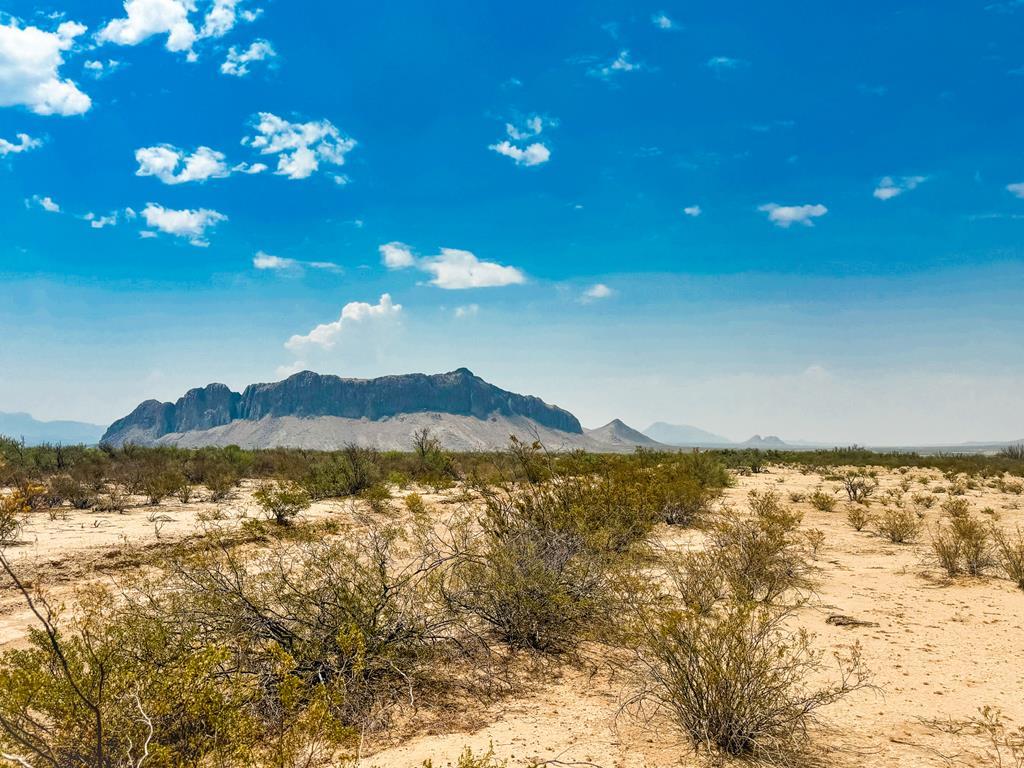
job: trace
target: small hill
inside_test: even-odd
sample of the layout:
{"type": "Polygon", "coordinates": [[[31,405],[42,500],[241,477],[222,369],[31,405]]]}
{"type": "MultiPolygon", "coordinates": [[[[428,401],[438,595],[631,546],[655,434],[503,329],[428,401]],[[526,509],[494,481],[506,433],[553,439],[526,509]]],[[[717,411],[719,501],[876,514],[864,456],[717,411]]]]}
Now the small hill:
{"type": "Polygon", "coordinates": [[[585,431],[587,437],[601,444],[634,448],[638,446],[653,448],[666,448],[667,446],[628,426],[619,419],[616,419],[599,428],[585,431]]]}
{"type": "Polygon", "coordinates": [[[677,446],[708,446],[731,445],[732,441],[725,437],[690,425],[675,425],[662,422],[656,422],[643,431],[644,435],[660,443],[677,446]]]}
{"type": "Polygon", "coordinates": [[[27,445],[38,445],[44,443],[57,443],[67,445],[75,445],[79,444],[92,445],[98,444],[105,430],[105,426],[73,421],[40,421],[25,413],[8,413],[0,412],[0,435],[20,440],[23,439],[27,445]]]}
{"type": "Polygon", "coordinates": [[[764,437],[756,434],[739,445],[742,447],[764,449],[783,449],[791,447],[777,436],[769,435],[764,437]]]}

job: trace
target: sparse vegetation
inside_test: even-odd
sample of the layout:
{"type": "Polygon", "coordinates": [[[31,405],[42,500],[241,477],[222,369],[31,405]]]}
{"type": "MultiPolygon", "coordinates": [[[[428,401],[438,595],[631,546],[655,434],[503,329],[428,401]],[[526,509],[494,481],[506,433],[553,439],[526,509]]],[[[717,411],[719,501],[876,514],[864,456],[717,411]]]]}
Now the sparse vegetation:
{"type": "Polygon", "coordinates": [[[306,491],[300,486],[294,483],[274,481],[262,484],[254,494],[254,499],[268,516],[272,520],[280,525],[289,525],[296,516],[310,506],[310,498],[306,491]]]}
{"type": "Polygon", "coordinates": [[[904,544],[916,541],[921,531],[922,524],[918,517],[911,511],[903,509],[887,509],[876,519],[876,524],[879,534],[896,544],[904,544]]]}

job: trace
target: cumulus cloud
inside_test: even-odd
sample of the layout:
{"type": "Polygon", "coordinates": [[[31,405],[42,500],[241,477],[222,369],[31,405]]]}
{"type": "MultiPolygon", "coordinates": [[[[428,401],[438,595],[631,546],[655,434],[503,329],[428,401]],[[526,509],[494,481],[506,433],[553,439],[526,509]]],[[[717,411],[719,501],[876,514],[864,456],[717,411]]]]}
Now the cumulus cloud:
{"type": "Polygon", "coordinates": [[[189,156],[185,151],[169,145],[160,145],[137,149],[134,156],[139,165],[136,176],[153,176],[166,184],[173,185],[191,182],[203,182],[211,178],[224,178],[231,174],[225,162],[225,155],[208,147],[202,146],[189,156]]]}
{"type": "Polygon", "coordinates": [[[516,123],[506,123],[506,133],[511,140],[522,141],[530,139],[540,135],[546,127],[557,127],[559,123],[558,119],[549,118],[534,114],[516,123]]]}
{"type": "Polygon", "coordinates": [[[274,58],[277,54],[271,43],[262,39],[253,42],[248,48],[243,51],[234,46],[230,48],[226,59],[222,64],[220,70],[223,74],[239,77],[243,77],[249,74],[250,70],[249,65],[253,62],[259,62],[274,58]]]}
{"type": "Polygon", "coordinates": [[[321,163],[337,166],[345,165],[345,156],[358,145],[355,140],[345,136],[329,121],[325,120],[302,123],[292,123],[273,114],[260,112],[254,124],[257,134],[243,139],[243,144],[259,150],[262,155],[278,155],[277,174],[286,176],[291,179],[306,179],[318,170],[321,163]]]}
{"type": "Polygon", "coordinates": [[[620,51],[617,57],[612,61],[600,67],[593,67],[587,72],[592,76],[604,79],[608,79],[618,74],[637,71],[643,68],[643,64],[631,60],[629,51],[624,49],[620,51]]]}
{"type": "Polygon", "coordinates": [[[54,201],[50,196],[33,195],[31,198],[25,199],[26,207],[36,206],[50,213],[60,213],[62,210],[59,204],[54,201]]]}
{"type": "Polygon", "coordinates": [[[300,272],[306,267],[325,271],[336,272],[342,271],[338,265],[332,262],[316,261],[304,261],[276,256],[259,250],[253,260],[253,265],[257,270],[272,271],[285,271],[300,272]]]}
{"type": "Polygon", "coordinates": [[[60,77],[60,69],[64,62],[63,53],[73,47],[75,38],[83,34],[87,28],[79,23],[69,21],[60,24],[55,32],[48,32],[33,26],[20,27],[15,19],[10,19],[7,24],[0,23],[0,106],[22,106],[39,115],[80,115],[91,109],[91,100],[72,80],[60,77]]]}
{"type": "Polygon", "coordinates": [[[305,335],[293,335],[285,344],[286,348],[294,352],[299,352],[313,346],[328,350],[333,348],[343,336],[356,327],[385,322],[398,318],[402,311],[402,305],[393,303],[390,294],[384,293],[376,305],[363,302],[351,302],[345,305],[338,320],[317,326],[305,335]]]}
{"type": "Polygon", "coordinates": [[[97,40],[102,43],[110,43],[127,46],[135,46],[154,36],[167,35],[165,47],[171,52],[190,52],[198,36],[197,31],[189,19],[189,13],[197,9],[193,0],[124,0],[125,18],[110,20],[97,34],[97,40]]]}
{"type": "Polygon", "coordinates": [[[392,270],[414,267],[434,277],[428,284],[448,290],[457,290],[475,288],[499,287],[525,283],[525,274],[517,268],[480,260],[472,252],[456,249],[442,248],[439,255],[428,257],[416,257],[409,247],[401,243],[393,242],[380,247],[383,263],[392,270]]]}
{"type": "Polygon", "coordinates": [[[584,291],[581,297],[582,303],[589,303],[600,300],[609,298],[615,295],[615,291],[605,284],[598,283],[591,286],[584,291]]]}
{"type": "Polygon", "coordinates": [[[488,147],[493,151],[510,158],[518,165],[529,167],[540,165],[549,161],[551,153],[544,143],[536,142],[522,148],[506,140],[488,147]]]}
{"type": "Polygon", "coordinates": [[[238,19],[237,8],[240,0],[215,0],[206,16],[200,34],[204,38],[215,38],[224,36],[234,28],[238,19]]]}
{"type": "Polygon", "coordinates": [[[758,207],[759,211],[767,213],[770,221],[781,228],[789,228],[794,222],[809,227],[813,226],[813,219],[824,216],[828,213],[827,207],[821,204],[808,204],[796,206],[782,206],[774,203],[770,203],[758,207]]]}
{"type": "Polygon", "coordinates": [[[121,62],[113,59],[109,59],[105,61],[97,59],[95,60],[87,60],[83,66],[85,70],[95,78],[100,79],[113,73],[122,66],[121,62]]]}
{"type": "Polygon", "coordinates": [[[409,246],[399,242],[392,242],[380,246],[379,251],[382,257],[382,261],[388,269],[402,269],[415,266],[417,259],[413,254],[409,246]]]}
{"type": "Polygon", "coordinates": [[[703,212],[701,206],[697,205],[693,205],[687,207],[683,209],[684,214],[690,217],[695,218],[701,216],[703,212]]]}
{"type": "Polygon", "coordinates": [[[920,176],[896,177],[887,176],[882,178],[873,193],[874,197],[880,200],[888,200],[898,196],[905,192],[913,190],[922,183],[926,181],[928,177],[920,176]]]}
{"type": "Polygon", "coordinates": [[[194,246],[205,247],[209,245],[205,237],[207,230],[227,220],[226,216],[214,210],[205,209],[189,210],[172,210],[150,202],[141,213],[150,231],[149,237],[154,236],[153,229],[167,234],[186,239],[194,246]]]}
{"type": "Polygon", "coordinates": [[[18,154],[36,149],[42,146],[42,141],[34,139],[27,134],[20,133],[16,135],[16,141],[13,142],[0,138],[0,157],[4,157],[10,154],[18,154]]]}
{"type": "Polygon", "coordinates": [[[672,30],[678,28],[671,18],[663,12],[652,15],[651,20],[654,25],[660,29],[665,30],[672,30]]]}

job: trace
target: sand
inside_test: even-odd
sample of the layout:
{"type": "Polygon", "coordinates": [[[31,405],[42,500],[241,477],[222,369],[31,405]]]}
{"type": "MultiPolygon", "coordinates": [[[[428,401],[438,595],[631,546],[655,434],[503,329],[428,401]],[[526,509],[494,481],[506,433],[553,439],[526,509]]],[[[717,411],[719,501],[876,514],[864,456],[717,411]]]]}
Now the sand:
{"type": "MultiPolygon", "coordinates": [[[[841,650],[859,642],[876,689],[859,691],[823,712],[825,729],[813,735],[826,751],[824,765],[914,768],[946,765],[936,752],[952,753],[970,746],[964,738],[940,733],[925,721],[968,718],[984,705],[1000,707],[1009,721],[1024,723],[1024,591],[997,577],[947,579],[928,560],[927,533],[915,544],[895,545],[869,531],[857,532],[847,523],[843,501],[833,513],[818,512],[806,502],[790,503],[788,494],[839,489],[839,483],[787,468],[771,468],[768,472],[740,477],[736,486],[727,490],[724,503],[741,507],[750,489],[776,489],[787,503],[805,513],[803,527],[822,530],[825,542],[816,560],[817,593],[797,621],[814,634],[814,645],[826,651],[841,650]],[[838,613],[878,626],[832,626],[825,620],[838,613]]],[[[469,703],[448,729],[433,722],[430,731],[396,745],[369,740],[361,765],[397,768],[420,766],[427,758],[437,767],[456,763],[464,749],[487,750],[517,766],[540,760],[628,767],[703,766],[668,722],[658,720],[645,726],[619,712],[626,685],[597,660],[594,664],[548,671],[520,695],[485,704],[469,703]]],[[[168,516],[157,539],[151,507],[138,505],[122,515],[70,511],[64,521],[35,516],[24,532],[25,544],[5,550],[26,578],[44,584],[51,601],[65,600],[84,580],[112,578],[124,546],[151,548],[189,540],[215,510],[227,527],[257,514],[250,482],[231,499],[220,504],[164,502],[155,513],[168,516]]],[[[965,493],[974,511],[989,509],[1001,527],[1024,526],[1024,497],[985,486],[965,493]]],[[[0,647],[20,644],[31,618],[7,584],[0,587],[0,647]]],[[[880,471],[883,491],[911,478],[910,495],[949,485],[939,472],[913,469],[906,473],[880,471]],[[928,487],[917,481],[929,476],[928,487]]],[[[305,516],[307,520],[352,519],[352,502],[319,502],[305,516]]],[[[692,546],[696,533],[663,527],[658,534],[667,547],[692,546]]],[[[929,526],[939,519],[943,493],[925,518],[929,526]]],[[[985,765],[965,755],[964,765],[985,765]]],[[[442,496],[427,495],[437,509],[442,496]]]]}

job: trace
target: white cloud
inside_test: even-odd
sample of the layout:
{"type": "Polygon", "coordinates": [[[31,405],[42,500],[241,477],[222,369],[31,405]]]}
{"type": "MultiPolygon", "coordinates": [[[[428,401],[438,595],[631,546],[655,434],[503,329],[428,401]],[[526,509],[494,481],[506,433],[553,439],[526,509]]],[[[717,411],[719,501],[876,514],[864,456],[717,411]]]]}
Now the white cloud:
{"type": "Polygon", "coordinates": [[[119,220],[118,213],[114,212],[105,216],[101,216],[91,212],[82,217],[87,221],[90,222],[90,226],[94,229],[102,229],[108,226],[116,226],[119,220]]]}
{"type": "Polygon", "coordinates": [[[167,34],[166,47],[171,52],[190,52],[197,38],[197,31],[187,16],[197,8],[193,0],[125,0],[124,7],[126,18],[110,20],[97,34],[99,42],[130,46],[137,45],[154,36],[167,34]]]}
{"type": "Polygon", "coordinates": [[[524,148],[519,147],[506,140],[494,145],[490,145],[489,149],[514,160],[516,164],[529,167],[543,164],[550,160],[551,152],[543,143],[535,142],[524,148]]]}
{"type": "Polygon", "coordinates": [[[718,56],[707,59],[706,66],[716,72],[721,73],[725,71],[738,69],[745,66],[746,62],[740,59],[723,56],[718,56]]]}
{"type": "Polygon", "coordinates": [[[250,71],[249,63],[264,61],[278,56],[270,42],[260,39],[255,41],[243,52],[233,45],[229,50],[226,60],[222,64],[220,70],[223,74],[241,77],[248,75],[250,71]]]}
{"type": "Polygon", "coordinates": [[[462,250],[442,248],[440,255],[420,260],[419,268],[435,277],[429,283],[444,289],[453,290],[475,288],[498,287],[525,283],[525,274],[517,268],[479,260],[472,252],[462,250]]]}
{"type": "Polygon", "coordinates": [[[927,180],[927,177],[919,176],[900,177],[896,178],[889,176],[882,178],[873,193],[874,197],[880,200],[889,200],[915,188],[927,180]]]}
{"type": "Polygon", "coordinates": [[[37,206],[50,213],[60,213],[62,210],[59,204],[54,201],[50,196],[34,195],[25,201],[26,207],[37,206]]]}
{"type": "Polygon", "coordinates": [[[540,135],[543,131],[545,127],[557,127],[559,123],[557,119],[543,117],[539,115],[534,114],[519,122],[519,124],[511,123],[506,123],[506,132],[510,139],[521,141],[530,139],[540,135]]]}
{"type": "Polygon", "coordinates": [[[388,269],[402,269],[415,266],[416,259],[408,245],[398,242],[392,242],[380,246],[379,251],[382,257],[383,262],[388,269]]]}
{"type": "Polygon", "coordinates": [[[433,276],[429,284],[448,290],[456,290],[474,288],[501,287],[526,282],[525,274],[517,268],[479,260],[472,252],[457,249],[443,248],[438,256],[417,258],[408,246],[394,241],[379,248],[383,263],[392,270],[414,267],[433,276]]]}
{"type": "Polygon", "coordinates": [[[92,75],[95,79],[100,79],[113,73],[122,66],[121,62],[113,59],[109,59],[105,61],[96,59],[98,60],[89,60],[84,63],[84,69],[92,75]]]}
{"type": "Polygon", "coordinates": [[[42,146],[42,141],[35,139],[24,133],[20,133],[16,135],[16,143],[0,138],[0,157],[4,157],[10,154],[18,154],[36,149],[42,146]]]}
{"type": "Polygon", "coordinates": [[[1006,189],[1011,193],[1017,197],[1024,199],[1024,182],[1019,183],[1012,183],[1007,185],[1006,189]]]}
{"type": "Polygon", "coordinates": [[[683,211],[685,215],[695,218],[701,216],[703,212],[701,206],[697,205],[693,205],[684,208],[683,211]]]}
{"type": "Polygon", "coordinates": [[[225,155],[208,147],[201,146],[190,156],[183,151],[168,144],[137,149],[134,155],[139,166],[136,172],[136,176],[153,176],[166,184],[173,185],[190,182],[203,182],[211,178],[225,178],[231,174],[225,162],[225,155]]]}
{"type": "Polygon", "coordinates": [[[591,76],[607,79],[616,74],[637,71],[643,68],[643,64],[631,61],[629,50],[621,50],[616,58],[611,62],[603,66],[591,68],[588,72],[591,76]]]}
{"type": "Polygon", "coordinates": [[[663,12],[652,15],[651,20],[654,25],[660,29],[665,30],[672,30],[678,28],[671,18],[670,18],[663,12]]]}
{"type": "Polygon", "coordinates": [[[286,378],[302,371],[306,369],[307,363],[302,360],[298,360],[290,365],[284,365],[276,367],[276,375],[282,378],[286,378]]]}
{"type": "Polygon", "coordinates": [[[299,264],[294,259],[284,258],[272,255],[259,251],[253,260],[253,266],[259,270],[286,270],[293,269],[299,264]]]}
{"type": "MultiPolygon", "coordinates": [[[[178,237],[188,239],[191,244],[198,247],[205,247],[209,245],[205,238],[206,230],[216,226],[220,222],[227,221],[227,216],[213,210],[204,209],[190,210],[178,210],[168,209],[156,204],[148,203],[142,214],[148,227],[178,237]]],[[[154,234],[144,235],[144,237],[150,237],[154,234]]]]}
{"type": "Polygon", "coordinates": [[[296,352],[314,346],[318,346],[324,349],[332,349],[348,330],[354,327],[396,319],[402,313],[402,305],[393,303],[391,296],[385,292],[380,298],[377,304],[373,305],[363,302],[351,302],[345,305],[338,320],[331,323],[319,325],[305,335],[294,335],[285,344],[286,349],[296,352]]]}
{"type": "Polygon", "coordinates": [[[255,126],[257,135],[243,139],[243,144],[259,150],[263,155],[278,155],[277,174],[286,176],[291,179],[305,179],[317,171],[322,163],[339,166],[345,165],[345,156],[357,146],[356,140],[344,136],[331,122],[326,120],[303,123],[292,123],[270,113],[259,113],[255,126]]]}
{"type": "Polygon", "coordinates": [[[222,37],[232,30],[237,22],[237,7],[240,0],[214,0],[213,5],[207,14],[200,34],[202,38],[222,37]]]}
{"type": "Polygon", "coordinates": [[[813,226],[813,219],[828,214],[828,209],[823,204],[808,204],[797,206],[781,206],[773,203],[760,206],[757,210],[767,213],[770,221],[781,228],[788,228],[795,222],[809,227],[813,226]]]}
{"type": "Polygon", "coordinates": [[[258,163],[250,164],[243,162],[236,165],[231,168],[231,172],[243,173],[249,175],[253,175],[265,172],[268,168],[268,166],[262,163],[258,163]]]}
{"type": "Polygon", "coordinates": [[[59,71],[64,62],[63,53],[73,47],[75,38],[83,34],[87,28],[75,22],[63,22],[53,33],[31,26],[19,27],[17,21],[10,19],[7,25],[0,23],[0,106],[23,106],[40,115],[60,115],[65,116],[83,114],[91,108],[91,99],[70,79],[62,79],[59,71]]]}
{"type": "Polygon", "coordinates": [[[615,295],[615,291],[605,284],[599,283],[589,287],[583,293],[581,299],[582,303],[589,303],[595,301],[609,298],[615,295]]]}
{"type": "Polygon", "coordinates": [[[457,307],[454,311],[454,316],[459,319],[463,319],[478,316],[480,309],[479,304],[471,304],[457,307]]]}
{"type": "Polygon", "coordinates": [[[317,261],[304,261],[272,255],[260,250],[253,259],[253,265],[257,270],[301,272],[305,267],[332,272],[342,272],[341,268],[333,262],[317,261]]]}

